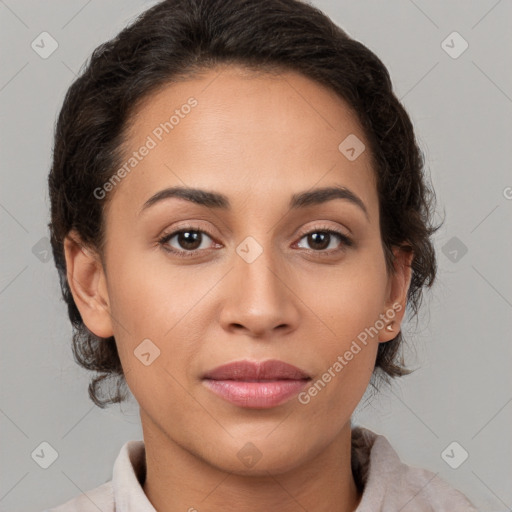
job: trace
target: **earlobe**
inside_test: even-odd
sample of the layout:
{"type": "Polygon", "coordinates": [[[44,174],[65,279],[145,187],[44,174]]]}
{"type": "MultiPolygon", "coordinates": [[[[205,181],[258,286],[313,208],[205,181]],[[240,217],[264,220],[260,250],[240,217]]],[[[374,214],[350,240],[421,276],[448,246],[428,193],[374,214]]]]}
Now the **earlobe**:
{"type": "Polygon", "coordinates": [[[406,247],[397,247],[393,248],[395,273],[390,276],[389,287],[389,293],[384,314],[386,318],[386,324],[379,334],[379,341],[384,342],[392,340],[399,334],[407,303],[407,298],[412,276],[412,270],[411,266],[414,256],[413,252],[406,247]]]}
{"type": "Polygon", "coordinates": [[[76,305],[87,328],[96,335],[103,338],[111,337],[113,333],[105,274],[101,261],[96,253],[82,244],[78,235],[73,231],[64,239],[64,251],[66,260],[67,276],[68,283],[76,305]]]}

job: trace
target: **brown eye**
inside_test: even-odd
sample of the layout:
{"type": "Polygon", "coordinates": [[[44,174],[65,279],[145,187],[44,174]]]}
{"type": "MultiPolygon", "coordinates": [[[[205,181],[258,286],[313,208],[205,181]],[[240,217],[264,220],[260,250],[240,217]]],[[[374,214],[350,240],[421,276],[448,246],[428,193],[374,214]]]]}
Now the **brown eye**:
{"type": "Polygon", "coordinates": [[[201,244],[202,240],[202,233],[198,231],[181,231],[175,235],[178,244],[180,248],[188,250],[194,250],[199,248],[201,244]]]}
{"type": "Polygon", "coordinates": [[[332,236],[328,233],[322,232],[311,233],[311,234],[307,235],[307,239],[308,243],[311,247],[315,249],[322,250],[326,249],[329,245],[332,236]]]}
{"type": "Polygon", "coordinates": [[[211,248],[213,240],[207,233],[202,230],[196,229],[189,228],[179,230],[164,236],[158,241],[166,250],[178,254],[176,255],[192,256],[200,250],[211,248]]]}
{"type": "Polygon", "coordinates": [[[331,229],[318,229],[304,235],[301,239],[306,241],[308,247],[301,246],[299,241],[298,247],[309,249],[318,252],[335,252],[342,249],[346,246],[352,246],[352,240],[342,233],[331,229]]]}

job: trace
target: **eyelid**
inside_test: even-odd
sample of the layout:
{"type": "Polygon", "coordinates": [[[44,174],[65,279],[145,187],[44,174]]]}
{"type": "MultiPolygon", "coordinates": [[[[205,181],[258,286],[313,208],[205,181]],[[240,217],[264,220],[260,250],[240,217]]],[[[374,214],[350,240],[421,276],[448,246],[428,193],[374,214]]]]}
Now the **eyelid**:
{"type": "Polygon", "coordinates": [[[213,239],[216,238],[212,233],[210,229],[198,224],[199,221],[193,220],[185,221],[173,226],[169,228],[163,230],[162,234],[158,236],[158,240],[168,235],[174,235],[180,232],[189,230],[190,231],[197,231],[205,233],[213,239]]]}
{"type": "Polygon", "coordinates": [[[321,223],[319,224],[314,224],[307,228],[300,230],[297,236],[302,237],[311,233],[319,231],[324,231],[336,233],[347,238],[351,238],[351,231],[347,228],[345,228],[345,232],[339,227],[334,227],[325,223],[325,221],[316,221],[321,223]]]}

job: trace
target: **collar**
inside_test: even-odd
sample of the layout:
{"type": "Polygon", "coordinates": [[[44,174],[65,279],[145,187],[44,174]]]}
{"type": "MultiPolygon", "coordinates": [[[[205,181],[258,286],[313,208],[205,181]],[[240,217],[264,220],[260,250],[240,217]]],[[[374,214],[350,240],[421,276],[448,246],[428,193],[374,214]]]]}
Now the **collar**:
{"type": "MultiPolygon", "coordinates": [[[[361,426],[352,427],[352,470],[356,484],[362,492],[362,498],[355,512],[372,512],[379,509],[384,512],[400,510],[404,512],[415,511],[478,512],[458,490],[451,487],[434,473],[427,470],[409,466],[401,462],[400,458],[385,437],[361,426]]],[[[125,442],[114,464],[112,484],[116,510],[127,512],[157,512],[144,493],[142,486],[146,475],[145,446],[143,440],[125,442]]]]}

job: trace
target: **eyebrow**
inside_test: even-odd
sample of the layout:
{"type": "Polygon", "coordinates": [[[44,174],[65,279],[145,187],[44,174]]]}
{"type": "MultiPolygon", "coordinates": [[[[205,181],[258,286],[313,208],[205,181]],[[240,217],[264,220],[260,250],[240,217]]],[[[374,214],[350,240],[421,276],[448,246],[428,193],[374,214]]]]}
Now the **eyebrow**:
{"type": "MultiPolygon", "coordinates": [[[[173,198],[178,198],[186,200],[205,207],[226,210],[231,210],[231,205],[228,197],[220,193],[195,188],[181,187],[172,187],[161,190],[148,199],[141,208],[139,215],[152,206],[159,202],[173,198]]],[[[330,187],[319,188],[294,194],[291,198],[289,205],[289,209],[298,209],[321,204],[336,199],[346,200],[361,209],[369,221],[368,211],[363,201],[354,193],[349,188],[338,186],[332,186],[330,187]]]]}

